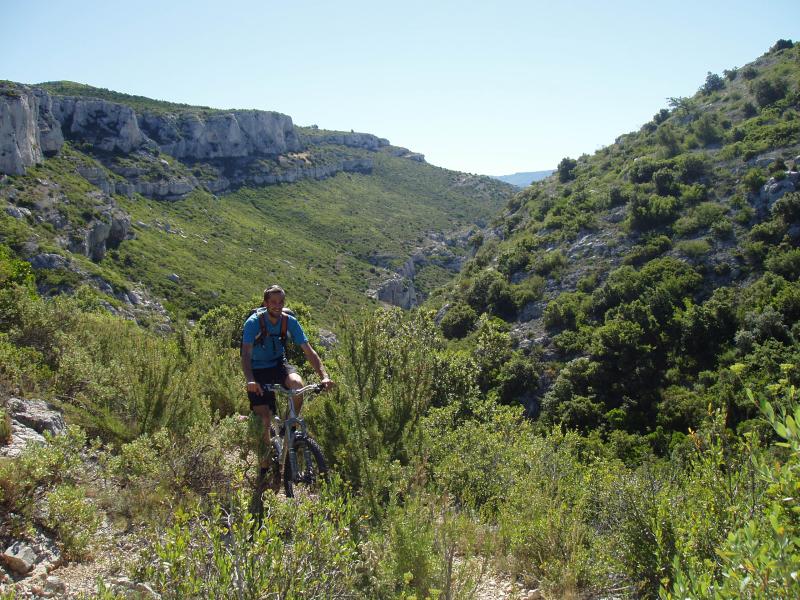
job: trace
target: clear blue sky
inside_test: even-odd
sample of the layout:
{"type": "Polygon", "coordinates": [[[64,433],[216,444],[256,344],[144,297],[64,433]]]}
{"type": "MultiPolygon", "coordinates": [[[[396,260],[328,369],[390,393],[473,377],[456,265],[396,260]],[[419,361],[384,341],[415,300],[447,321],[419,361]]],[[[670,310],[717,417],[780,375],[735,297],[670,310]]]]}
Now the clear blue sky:
{"type": "Polygon", "coordinates": [[[717,72],[752,61],[780,38],[800,39],[800,17],[797,0],[782,0],[553,2],[496,0],[492,2],[403,0],[399,2],[359,1],[135,1],[0,0],[0,78],[26,83],[65,79],[158,99],[223,108],[257,108],[287,113],[296,124],[373,133],[426,155],[431,164],[474,173],[499,174],[554,168],[562,157],[594,152],[621,134],[637,129],[665,104],[667,97],[692,95],[703,82],[708,71],[717,72]]]}

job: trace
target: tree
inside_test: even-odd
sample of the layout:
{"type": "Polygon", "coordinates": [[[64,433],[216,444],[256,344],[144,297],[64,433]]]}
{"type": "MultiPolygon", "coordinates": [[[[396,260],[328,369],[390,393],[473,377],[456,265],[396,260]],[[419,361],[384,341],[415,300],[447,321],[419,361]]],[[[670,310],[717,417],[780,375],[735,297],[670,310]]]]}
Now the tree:
{"type": "Polygon", "coordinates": [[[559,162],[557,169],[559,181],[565,183],[575,178],[574,170],[577,165],[577,160],[566,157],[559,162]]]}
{"type": "Polygon", "coordinates": [[[700,89],[701,93],[705,95],[709,95],[715,91],[724,89],[725,85],[724,79],[718,75],[710,72],[708,72],[704,85],[700,89]]]}
{"type": "Polygon", "coordinates": [[[770,48],[769,52],[772,53],[778,52],[785,49],[791,49],[794,45],[791,39],[780,39],[770,48]]]}
{"type": "Polygon", "coordinates": [[[659,112],[654,115],[653,120],[657,126],[663,123],[670,116],[670,112],[668,109],[662,108],[659,112]]]}
{"type": "Polygon", "coordinates": [[[779,78],[773,79],[768,79],[764,78],[757,81],[752,85],[751,90],[755,96],[758,103],[762,108],[776,102],[785,96],[787,89],[787,82],[783,79],[779,78]]]}

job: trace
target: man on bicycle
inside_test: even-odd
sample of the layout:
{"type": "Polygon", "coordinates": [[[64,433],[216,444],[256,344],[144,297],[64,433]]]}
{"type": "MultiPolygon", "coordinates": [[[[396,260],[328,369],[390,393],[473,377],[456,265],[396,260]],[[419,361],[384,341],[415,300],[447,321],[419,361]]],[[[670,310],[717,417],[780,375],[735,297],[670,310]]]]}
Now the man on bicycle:
{"type": "MultiPolygon", "coordinates": [[[[329,389],[333,384],[318,355],[309,342],[301,326],[294,316],[284,312],[285,292],[281,287],[274,285],[264,291],[262,307],[247,319],[243,327],[241,362],[246,381],[251,410],[262,419],[264,427],[264,438],[267,449],[271,448],[270,428],[273,415],[276,411],[275,395],[272,391],[264,392],[261,384],[279,384],[290,389],[298,389],[304,386],[302,379],[293,367],[287,363],[284,341],[290,338],[294,344],[299,345],[324,386],[329,389]]],[[[295,410],[299,415],[302,405],[302,396],[294,396],[295,410]]],[[[263,470],[267,464],[261,464],[263,470]]]]}

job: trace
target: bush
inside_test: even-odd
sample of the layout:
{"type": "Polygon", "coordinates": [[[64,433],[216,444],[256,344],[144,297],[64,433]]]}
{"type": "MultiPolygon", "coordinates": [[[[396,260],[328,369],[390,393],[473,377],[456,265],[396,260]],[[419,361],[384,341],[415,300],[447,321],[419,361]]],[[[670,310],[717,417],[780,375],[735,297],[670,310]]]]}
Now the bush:
{"type": "Polygon", "coordinates": [[[700,91],[705,95],[709,95],[715,91],[722,90],[725,86],[725,82],[723,78],[716,74],[708,72],[703,86],[701,86],[700,91]]]}
{"type": "Polygon", "coordinates": [[[65,558],[72,560],[78,560],[88,558],[90,545],[96,533],[100,523],[100,516],[93,503],[88,500],[84,489],[73,485],[60,485],[47,494],[45,501],[47,508],[47,525],[55,531],[61,543],[65,558]]]}
{"type": "Polygon", "coordinates": [[[10,442],[12,437],[12,425],[10,416],[5,407],[0,406],[0,446],[10,442]]]}
{"type": "Polygon", "coordinates": [[[574,171],[577,165],[577,161],[571,158],[565,157],[558,163],[557,170],[558,178],[561,183],[565,183],[575,178],[574,171]]]}
{"type": "Polygon", "coordinates": [[[707,173],[708,167],[707,159],[701,154],[690,153],[682,155],[674,160],[674,169],[681,182],[685,184],[689,184],[694,182],[701,178],[707,173]]]}
{"type": "Polygon", "coordinates": [[[769,50],[770,53],[775,53],[785,49],[792,49],[794,45],[791,39],[779,39],[769,50]]]}
{"type": "Polygon", "coordinates": [[[332,465],[362,496],[371,518],[376,520],[381,517],[390,498],[410,482],[410,472],[420,455],[421,436],[420,421],[432,402],[437,363],[434,350],[442,343],[429,314],[409,321],[399,310],[376,313],[363,319],[361,323],[345,323],[338,351],[335,357],[338,384],[334,390],[318,399],[307,413],[309,423],[332,465]]]}
{"type": "Polygon", "coordinates": [[[468,334],[473,327],[478,317],[477,313],[468,305],[464,303],[458,302],[452,305],[447,311],[441,321],[440,326],[445,337],[449,339],[461,338],[468,334]]]}
{"type": "Polygon", "coordinates": [[[694,240],[688,240],[682,241],[677,244],[676,248],[687,256],[694,259],[698,259],[704,256],[710,251],[711,247],[710,243],[706,240],[702,239],[698,239],[694,240]]]}
{"type": "Polygon", "coordinates": [[[766,181],[767,179],[761,169],[753,168],[746,173],[742,180],[745,185],[750,192],[756,193],[766,181]]]}
{"type": "Polygon", "coordinates": [[[500,273],[492,269],[487,269],[480,272],[475,278],[465,294],[465,301],[479,314],[487,311],[503,318],[512,318],[516,313],[517,308],[506,280],[500,273]]]}
{"type": "Polygon", "coordinates": [[[783,98],[786,94],[788,87],[787,82],[783,79],[778,78],[774,79],[769,79],[765,78],[757,81],[750,89],[754,95],[759,106],[763,108],[772,104],[783,98]]]}
{"type": "Polygon", "coordinates": [[[778,215],[786,224],[788,224],[800,221],[800,192],[792,192],[786,194],[777,200],[773,206],[772,211],[774,215],[778,215]]]}
{"type": "Polygon", "coordinates": [[[691,130],[702,145],[707,146],[722,140],[722,132],[717,121],[716,117],[708,113],[704,113],[702,116],[691,124],[691,130]]]}
{"type": "Polygon", "coordinates": [[[655,172],[652,177],[653,182],[655,185],[657,193],[662,196],[675,195],[677,192],[677,187],[674,172],[668,168],[664,168],[655,172]]]}
{"type": "Polygon", "coordinates": [[[161,597],[170,600],[189,598],[259,598],[284,596],[289,589],[293,599],[327,598],[352,598],[356,591],[357,550],[350,530],[358,523],[354,508],[340,488],[326,490],[317,501],[280,502],[273,494],[265,494],[265,512],[270,516],[257,527],[249,513],[247,493],[237,494],[228,505],[213,504],[206,513],[194,508],[176,510],[174,525],[163,532],[155,546],[143,552],[138,569],[139,576],[152,583],[161,597]]]}
{"type": "Polygon", "coordinates": [[[630,208],[631,225],[634,229],[645,230],[667,224],[673,221],[678,212],[679,204],[677,198],[670,196],[659,196],[655,195],[645,196],[641,195],[636,197],[631,201],[630,208]]]}
{"type": "Polygon", "coordinates": [[[770,251],[764,264],[767,269],[782,276],[789,281],[795,281],[800,279],[800,248],[789,248],[781,246],[770,251]]]}
{"type": "Polygon", "coordinates": [[[577,329],[578,325],[586,319],[586,315],[588,300],[587,295],[579,292],[562,292],[556,299],[548,303],[543,316],[545,326],[550,330],[568,329],[573,330],[577,329]]]}
{"type": "MultiPolygon", "coordinates": [[[[723,462],[705,467],[706,474],[716,473],[720,482],[732,475],[735,480],[721,488],[730,491],[713,504],[705,503],[699,510],[707,512],[709,507],[716,507],[712,514],[718,515],[726,509],[730,516],[713,530],[712,535],[694,525],[693,535],[687,540],[702,544],[703,554],[687,558],[677,554],[674,561],[674,578],[665,582],[659,596],[663,599],[694,597],[743,597],[760,599],[797,597],[800,593],[800,582],[796,575],[800,567],[800,526],[796,515],[800,509],[796,495],[797,480],[800,475],[800,414],[795,389],[778,384],[777,388],[785,394],[785,409],[777,410],[765,398],[760,401],[761,414],[786,449],[779,457],[772,451],[759,448],[751,435],[748,441],[746,462],[741,463],[744,473],[722,471],[723,462]],[[740,492],[731,483],[744,484],[748,491],[740,492]],[[698,534],[707,536],[705,540],[697,539],[698,534]],[[710,569],[712,556],[716,568],[710,569]]],[[[704,489],[709,491],[714,489],[706,477],[704,489]]],[[[719,450],[712,445],[713,455],[721,458],[719,450]]],[[[756,403],[754,394],[748,390],[750,402],[756,403]]],[[[694,514],[702,518],[703,512],[694,514]]]]}
{"type": "Polygon", "coordinates": [[[623,264],[637,266],[642,264],[663,254],[672,248],[672,243],[669,237],[663,235],[659,235],[648,238],[645,243],[634,246],[628,254],[623,259],[623,264]]]}
{"type": "Polygon", "coordinates": [[[748,66],[742,70],[743,77],[747,80],[751,80],[758,76],[758,72],[753,66],[748,66]]]}

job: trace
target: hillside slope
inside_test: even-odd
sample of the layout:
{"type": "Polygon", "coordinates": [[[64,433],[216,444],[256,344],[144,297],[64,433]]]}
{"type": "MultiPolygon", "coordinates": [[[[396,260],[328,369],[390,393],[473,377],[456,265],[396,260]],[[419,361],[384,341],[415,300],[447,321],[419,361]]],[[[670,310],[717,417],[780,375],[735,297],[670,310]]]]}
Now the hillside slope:
{"type": "Polygon", "coordinates": [[[0,104],[7,124],[0,134],[5,175],[0,175],[0,241],[34,265],[40,292],[71,290],[84,281],[108,295],[110,304],[133,312],[158,299],[173,313],[195,318],[219,303],[238,303],[253,297],[269,282],[281,281],[291,293],[318,310],[329,323],[337,311],[381,301],[410,307],[455,274],[466,253],[464,243],[472,226],[485,223],[510,196],[512,188],[487,177],[475,177],[427,165],[421,156],[372,135],[295,127],[288,116],[260,111],[226,111],[172,104],[66,82],[46,83],[34,88],[5,81],[0,88],[0,104]]]}
{"type": "Polygon", "coordinates": [[[442,324],[450,337],[480,338],[485,327],[475,319],[482,312],[505,320],[516,342],[516,357],[493,375],[536,415],[579,428],[649,433],[660,444],[667,443],[658,432],[696,427],[710,406],[725,406],[732,425],[753,416],[754,406],[732,406],[729,365],[745,364],[740,374],[744,382],[776,381],[781,375],[779,365],[800,363],[798,321],[800,317],[800,180],[800,46],[783,41],[753,63],[718,75],[710,73],[695,97],[670,99],[670,108],[659,111],[650,123],[590,156],[562,160],[555,176],[518,194],[481,238],[476,257],[466,265],[459,281],[437,299],[433,306],[449,306],[442,324]]]}

